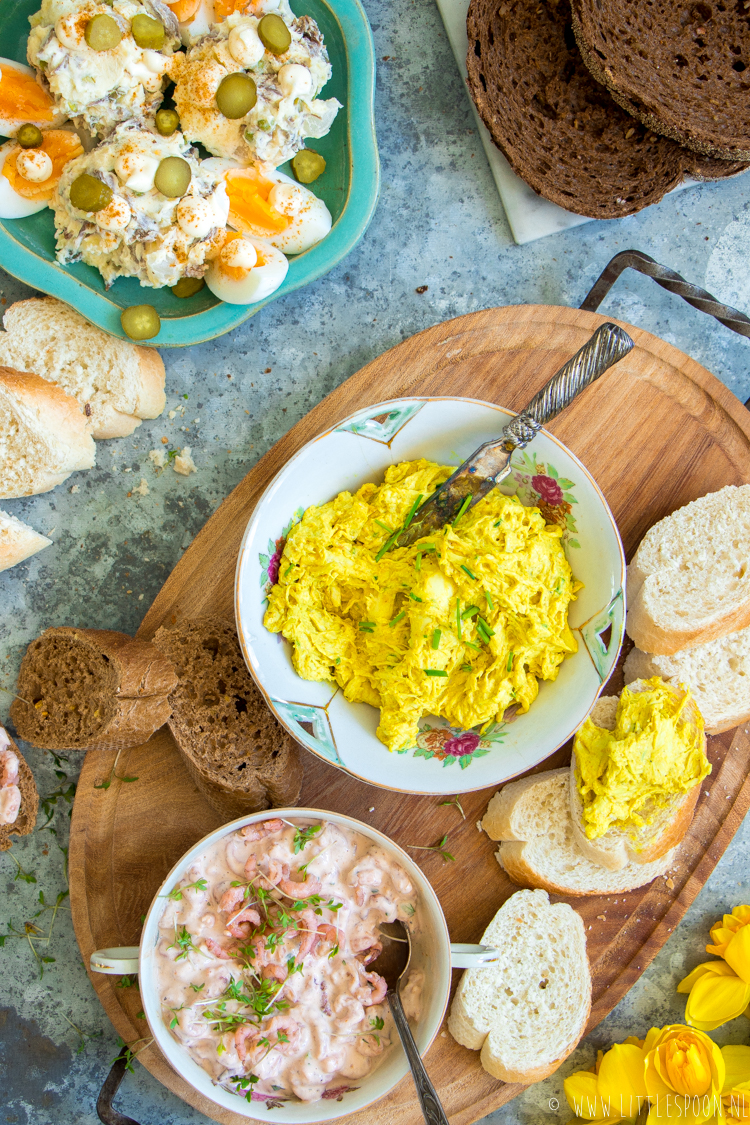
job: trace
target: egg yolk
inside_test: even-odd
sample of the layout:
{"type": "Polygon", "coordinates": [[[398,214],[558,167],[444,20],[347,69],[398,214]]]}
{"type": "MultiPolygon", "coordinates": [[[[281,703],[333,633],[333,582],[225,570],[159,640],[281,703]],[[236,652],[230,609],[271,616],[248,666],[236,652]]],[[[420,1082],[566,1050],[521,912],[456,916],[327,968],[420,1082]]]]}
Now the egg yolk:
{"type": "MultiPolygon", "coordinates": [[[[228,264],[220,253],[218,261],[219,271],[229,278],[238,281],[242,281],[247,277],[250,270],[244,267],[235,267],[228,264]]],[[[252,243],[256,253],[256,262],[252,268],[257,268],[266,265],[267,262],[261,250],[256,243],[252,243]]],[[[237,239],[241,239],[243,235],[233,232],[228,232],[222,247],[222,251],[233,241],[237,239]]]]}
{"type": "Polygon", "coordinates": [[[72,160],[83,154],[83,149],[77,134],[64,130],[51,130],[46,132],[40,149],[50,157],[53,167],[52,174],[41,183],[34,183],[24,178],[17,169],[16,158],[22,150],[17,148],[10,151],[2,168],[2,173],[10,183],[13,190],[24,198],[32,200],[50,200],[64,168],[72,160]]]}
{"type": "Polygon", "coordinates": [[[181,23],[185,23],[192,19],[200,7],[201,0],[177,0],[168,4],[177,19],[181,23]]]}
{"type": "Polygon", "coordinates": [[[30,121],[37,123],[51,122],[55,116],[54,103],[47,93],[38,85],[33,75],[27,74],[5,65],[0,70],[0,116],[11,120],[30,121]]]}
{"type": "Polygon", "coordinates": [[[242,11],[247,8],[252,6],[252,0],[215,0],[214,8],[215,12],[215,16],[218,21],[222,21],[235,12],[242,11]]]}
{"type": "Polygon", "coordinates": [[[267,199],[275,183],[263,180],[251,169],[228,172],[226,179],[226,188],[230,203],[229,221],[240,230],[259,235],[265,233],[269,236],[282,233],[290,225],[291,219],[273,208],[267,199]]]}

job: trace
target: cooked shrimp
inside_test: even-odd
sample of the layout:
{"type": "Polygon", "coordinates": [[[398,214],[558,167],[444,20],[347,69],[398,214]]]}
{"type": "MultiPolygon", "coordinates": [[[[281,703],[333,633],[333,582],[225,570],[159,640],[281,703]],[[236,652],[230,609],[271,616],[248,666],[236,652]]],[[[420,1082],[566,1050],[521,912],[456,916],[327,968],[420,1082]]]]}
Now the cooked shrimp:
{"type": "Polygon", "coordinates": [[[362,965],[367,966],[378,958],[383,948],[382,943],[375,941],[370,947],[360,951],[356,956],[362,965]]]}
{"type": "Polygon", "coordinates": [[[247,1066],[248,1062],[257,1061],[250,1058],[257,1053],[259,1037],[257,1025],[249,1024],[244,1024],[237,1028],[234,1037],[235,1048],[243,1066],[247,1066]],[[250,1039],[249,1045],[246,1041],[250,1039]]]}
{"type": "Polygon", "coordinates": [[[245,839],[251,841],[257,841],[284,828],[284,823],[280,818],[276,818],[245,826],[240,831],[240,835],[245,839]]]}
{"type": "Polygon", "coordinates": [[[280,1015],[272,1018],[266,1027],[266,1037],[276,1035],[276,1042],[272,1045],[281,1053],[287,1055],[294,1054],[299,1047],[302,1029],[300,1024],[288,1015],[280,1015]]]}
{"type": "Polygon", "coordinates": [[[318,919],[312,909],[308,909],[301,912],[299,918],[301,939],[297,957],[298,961],[302,961],[312,948],[316,940],[317,934],[318,919]]]}
{"type": "Polygon", "coordinates": [[[261,974],[262,979],[274,979],[282,984],[286,981],[288,974],[287,966],[271,963],[264,965],[261,974]]]}
{"type": "Polygon", "coordinates": [[[244,874],[246,879],[251,880],[253,879],[257,872],[257,856],[251,852],[246,862],[244,868],[244,874]]]}
{"type": "Polygon", "coordinates": [[[373,1005],[382,1003],[386,996],[388,990],[388,986],[386,980],[374,972],[372,973],[365,973],[365,979],[372,987],[363,986],[355,990],[354,994],[364,1007],[369,1007],[373,1005]]]}
{"type": "Polygon", "coordinates": [[[238,938],[245,938],[249,937],[251,929],[260,925],[260,916],[258,912],[251,907],[246,907],[227,923],[226,932],[231,935],[238,938]]]}
{"type": "Polygon", "coordinates": [[[383,1052],[385,1045],[382,1038],[373,1034],[369,1034],[360,1038],[357,1043],[357,1051],[361,1054],[367,1057],[376,1056],[383,1052]]]}
{"type": "Polygon", "coordinates": [[[6,786],[17,785],[19,774],[19,761],[17,756],[10,750],[0,750],[0,766],[2,769],[2,774],[0,777],[0,786],[6,786]]]}
{"type": "Polygon", "coordinates": [[[266,867],[266,871],[262,873],[262,878],[268,885],[269,890],[278,885],[282,879],[288,878],[289,874],[289,866],[277,860],[269,859],[266,867]]]}
{"type": "Polygon", "coordinates": [[[290,878],[282,878],[278,884],[280,891],[289,897],[298,900],[307,898],[320,893],[322,886],[321,881],[309,874],[304,881],[300,882],[295,881],[290,878]]]}
{"type": "Polygon", "coordinates": [[[246,887],[239,886],[230,886],[223,894],[219,902],[219,910],[225,913],[231,913],[236,910],[245,899],[246,895],[246,887]]]}
{"type": "Polygon", "coordinates": [[[233,959],[233,955],[222,946],[214,939],[210,937],[205,937],[205,944],[210,953],[216,957],[224,960],[229,959],[233,959]]]}
{"type": "Polygon", "coordinates": [[[320,955],[323,950],[321,947],[329,946],[331,950],[335,948],[340,948],[344,945],[345,939],[343,932],[339,930],[334,926],[330,924],[323,924],[318,926],[314,951],[316,955],[320,955]]]}

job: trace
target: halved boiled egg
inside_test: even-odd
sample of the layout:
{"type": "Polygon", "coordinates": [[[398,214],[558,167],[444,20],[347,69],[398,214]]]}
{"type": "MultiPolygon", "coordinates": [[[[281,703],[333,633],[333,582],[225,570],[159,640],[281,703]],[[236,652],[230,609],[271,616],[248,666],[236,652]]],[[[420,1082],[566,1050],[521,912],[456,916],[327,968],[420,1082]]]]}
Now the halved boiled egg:
{"type": "Polygon", "coordinates": [[[243,12],[246,8],[253,9],[253,0],[168,0],[168,5],[179,22],[182,39],[185,46],[190,46],[209,32],[213,24],[221,22],[234,12],[243,12]]]}
{"type": "Polygon", "coordinates": [[[247,168],[231,168],[226,172],[225,181],[230,203],[229,224],[241,232],[266,240],[286,254],[299,254],[322,240],[331,231],[332,217],[325,203],[307,188],[275,169],[251,167],[247,168]]]}
{"type": "Polygon", "coordinates": [[[282,253],[268,242],[229,231],[221,250],[211,262],[205,277],[206,285],[219,299],[231,304],[248,304],[255,303],[271,295],[283,282],[288,269],[288,261],[282,253]]]}
{"type": "Polygon", "coordinates": [[[49,130],[43,134],[42,144],[38,147],[25,149],[11,141],[0,148],[0,218],[22,218],[36,213],[44,209],[53,195],[63,170],[69,162],[83,154],[83,148],[76,133],[66,130],[49,130]]]}
{"type": "Polygon", "coordinates": [[[12,138],[23,124],[30,123],[42,128],[50,128],[62,123],[66,118],[55,106],[52,98],[37,82],[34,70],[26,65],[4,58],[0,58],[0,135],[12,138]]]}

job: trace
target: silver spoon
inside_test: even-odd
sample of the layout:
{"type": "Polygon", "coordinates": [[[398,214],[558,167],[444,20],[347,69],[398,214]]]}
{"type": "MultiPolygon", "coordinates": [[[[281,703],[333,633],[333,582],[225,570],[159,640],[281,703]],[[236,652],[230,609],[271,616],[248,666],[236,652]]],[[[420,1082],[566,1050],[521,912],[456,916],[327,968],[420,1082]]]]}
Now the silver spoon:
{"type": "Polygon", "coordinates": [[[412,1034],[399,994],[399,988],[408,971],[411,955],[411,943],[409,931],[400,921],[381,924],[380,932],[386,939],[383,950],[369,968],[385,979],[388,989],[386,996],[411,1069],[424,1117],[428,1125],[449,1125],[448,1121],[436,1091],[428,1075],[412,1034]]]}

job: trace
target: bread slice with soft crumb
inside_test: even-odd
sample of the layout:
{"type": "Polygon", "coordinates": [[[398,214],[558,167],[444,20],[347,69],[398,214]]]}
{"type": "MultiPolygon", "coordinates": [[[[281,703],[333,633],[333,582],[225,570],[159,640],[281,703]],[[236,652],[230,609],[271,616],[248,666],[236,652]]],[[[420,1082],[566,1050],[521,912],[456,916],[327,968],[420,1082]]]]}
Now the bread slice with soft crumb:
{"type": "Polygon", "coordinates": [[[491,839],[501,842],[495,858],[514,883],[525,887],[545,889],[551,893],[574,896],[623,893],[645,885],[670,869],[676,854],[676,847],[654,862],[643,864],[630,863],[619,871],[611,871],[593,862],[584,855],[575,838],[570,810],[570,767],[531,775],[506,785],[491,799],[481,825],[491,839]]]}
{"type": "Polygon", "coordinates": [[[628,569],[626,630],[638,648],[645,652],[668,655],[714,640],[750,625],[750,559],[747,552],[750,535],[750,485],[729,485],[692,502],[658,522],[646,533],[628,569]]]}
{"type": "Polygon", "coordinates": [[[0,499],[16,498],[46,492],[60,484],[74,471],[92,468],[95,461],[95,445],[91,436],[88,423],[77,401],[60,388],[36,375],[0,366],[0,499]]]}
{"type": "Polygon", "coordinates": [[[92,324],[68,305],[53,298],[30,298],[11,305],[3,316],[4,332],[0,334],[0,363],[24,371],[29,371],[58,386],[76,399],[90,422],[92,436],[97,439],[127,436],[145,419],[159,417],[165,406],[165,371],[162,359],[155,349],[138,346],[113,336],[92,324]]]}
{"type": "Polygon", "coordinates": [[[455,1040],[468,1048],[481,1051],[480,1061],[486,1071],[502,1081],[528,1084],[542,1080],[554,1072],[576,1046],[584,1032],[591,1008],[591,983],[584,928],[581,918],[567,903],[550,904],[548,896],[543,890],[518,891],[504,903],[482,936],[481,943],[498,949],[502,958],[489,967],[464,971],[449,1014],[448,1027],[455,1040]]]}
{"type": "Polygon", "coordinates": [[[9,569],[52,544],[52,540],[37,532],[31,527],[11,514],[0,511],[0,571],[9,569]]]}
{"type": "MultiPolygon", "coordinates": [[[[645,865],[657,861],[680,843],[690,825],[700,790],[699,783],[686,793],[673,794],[662,807],[644,807],[638,810],[648,823],[627,829],[611,828],[601,837],[589,840],[583,828],[583,802],[578,788],[576,774],[576,756],[574,751],[571,760],[569,780],[571,815],[575,840],[583,854],[594,863],[613,871],[620,871],[629,864],[645,865]]],[[[596,725],[614,731],[618,697],[601,697],[594,706],[589,717],[596,725]]],[[[631,691],[648,690],[648,683],[637,681],[628,685],[631,691]]],[[[695,718],[697,710],[692,699],[688,704],[695,718]]]]}
{"type": "Polygon", "coordinates": [[[689,686],[697,705],[703,716],[707,734],[715,735],[750,721],[750,626],[725,636],[671,655],[649,654],[636,648],[629,653],[624,666],[625,681],[656,676],[673,685],[683,684],[689,686]]]}

